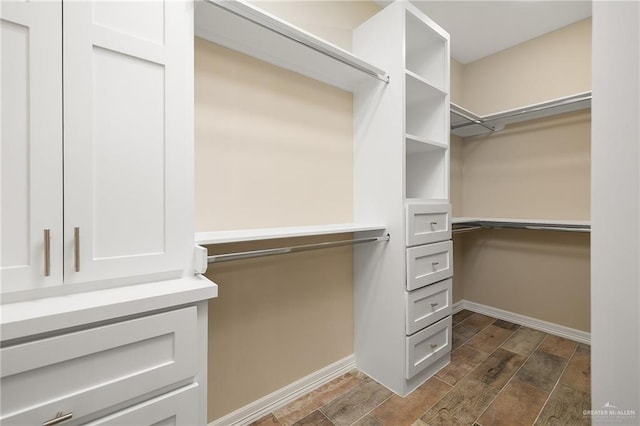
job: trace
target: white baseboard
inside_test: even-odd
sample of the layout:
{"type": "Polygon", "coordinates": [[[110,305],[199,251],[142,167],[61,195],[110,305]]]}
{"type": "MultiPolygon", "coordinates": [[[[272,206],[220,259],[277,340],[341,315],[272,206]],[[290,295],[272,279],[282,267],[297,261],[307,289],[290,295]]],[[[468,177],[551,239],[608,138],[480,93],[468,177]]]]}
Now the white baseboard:
{"type": "Polygon", "coordinates": [[[305,377],[282,388],[264,397],[234,411],[208,424],[208,426],[235,426],[246,425],[283,406],[303,395],[340,376],[356,368],[354,355],[350,355],[305,377]]]}
{"type": "Polygon", "coordinates": [[[464,309],[508,321],[542,331],[551,334],[590,345],[591,343],[591,337],[590,333],[530,317],[507,311],[493,307],[464,300],[461,300],[452,305],[452,312],[456,313],[464,309]]]}

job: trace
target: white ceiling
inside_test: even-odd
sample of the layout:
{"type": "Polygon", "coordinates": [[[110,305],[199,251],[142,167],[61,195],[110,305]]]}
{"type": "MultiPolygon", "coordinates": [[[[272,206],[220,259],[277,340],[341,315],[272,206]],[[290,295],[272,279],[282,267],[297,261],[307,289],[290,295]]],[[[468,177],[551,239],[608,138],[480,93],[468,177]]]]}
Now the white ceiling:
{"type": "Polygon", "coordinates": [[[539,0],[535,1],[514,0],[508,1],[464,1],[452,0],[446,1],[412,0],[413,3],[432,19],[449,32],[451,39],[451,53],[454,59],[464,64],[474,61],[591,16],[591,1],[578,0],[562,1],[539,0]]]}

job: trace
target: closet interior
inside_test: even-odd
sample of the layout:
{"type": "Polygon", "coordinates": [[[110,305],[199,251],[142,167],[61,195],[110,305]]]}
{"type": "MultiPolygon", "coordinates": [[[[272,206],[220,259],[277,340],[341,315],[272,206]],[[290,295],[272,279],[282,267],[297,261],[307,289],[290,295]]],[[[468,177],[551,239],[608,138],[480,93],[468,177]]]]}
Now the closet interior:
{"type": "Polygon", "coordinates": [[[399,394],[406,395],[448,362],[451,340],[451,314],[464,308],[506,319],[584,342],[589,342],[589,54],[590,20],[584,21],[465,66],[450,59],[449,35],[412,4],[398,2],[379,10],[376,5],[334,4],[331,13],[348,17],[349,36],[315,26],[327,11],[310,9],[319,16],[314,21],[297,5],[211,1],[197,4],[195,29],[196,137],[196,242],[209,250],[208,277],[219,285],[219,298],[209,303],[209,421],[229,422],[242,418],[255,400],[282,397],[280,390],[344,372],[355,366],[399,394]],[[537,91],[551,68],[564,68],[563,73],[574,77],[570,84],[537,91]],[[535,56],[515,64],[516,59],[546,43],[560,46],[545,57],[535,56]],[[326,34],[331,42],[303,30],[305,26],[326,34]],[[504,75],[521,73],[521,81],[504,75]]]}

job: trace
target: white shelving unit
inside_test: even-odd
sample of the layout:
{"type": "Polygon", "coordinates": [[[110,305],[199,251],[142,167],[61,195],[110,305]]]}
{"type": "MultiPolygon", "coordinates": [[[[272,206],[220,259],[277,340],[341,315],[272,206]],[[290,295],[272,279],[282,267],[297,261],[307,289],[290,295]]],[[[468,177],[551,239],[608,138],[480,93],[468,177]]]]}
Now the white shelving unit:
{"type": "Polygon", "coordinates": [[[354,166],[354,219],[359,222],[383,222],[393,238],[383,246],[370,246],[354,252],[355,326],[355,354],[357,367],[400,395],[407,395],[449,362],[451,319],[451,282],[452,266],[449,188],[449,35],[408,2],[394,2],[354,30],[354,52],[372,62],[380,64],[393,75],[389,84],[382,92],[371,85],[361,86],[354,94],[356,156],[354,166]]]}
{"type": "Polygon", "coordinates": [[[309,33],[242,0],[207,0],[196,2],[195,19],[195,35],[213,42],[273,64],[321,81],[351,92],[364,81],[372,78],[387,82],[389,78],[385,71],[361,59],[349,52],[309,33]]]}
{"type": "Polygon", "coordinates": [[[577,94],[531,105],[484,116],[480,116],[455,104],[451,103],[451,132],[456,135],[464,138],[486,134],[501,130],[509,125],[565,113],[591,108],[591,91],[577,94]]]}
{"type": "MultiPolygon", "coordinates": [[[[307,32],[242,0],[206,0],[196,2],[195,23],[195,35],[207,40],[348,91],[352,91],[364,83],[370,83],[377,87],[384,87],[390,79],[385,71],[345,50],[307,32]]],[[[307,226],[285,227],[254,229],[242,229],[196,233],[195,242],[199,245],[204,245],[334,234],[384,230],[385,226],[377,222],[326,224],[307,226]]]]}

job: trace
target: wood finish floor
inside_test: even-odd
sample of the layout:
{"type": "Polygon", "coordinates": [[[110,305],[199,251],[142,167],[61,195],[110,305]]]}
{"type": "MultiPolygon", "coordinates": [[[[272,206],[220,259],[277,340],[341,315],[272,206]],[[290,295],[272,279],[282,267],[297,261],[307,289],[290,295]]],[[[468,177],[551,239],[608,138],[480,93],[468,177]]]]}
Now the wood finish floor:
{"type": "Polygon", "coordinates": [[[505,425],[591,425],[590,418],[581,414],[590,408],[590,347],[582,344],[508,322],[468,311],[461,311],[453,316],[453,326],[451,363],[406,398],[399,397],[369,377],[355,370],[340,377],[307,394],[253,423],[254,426],[279,425],[357,426],[452,425],[475,425],[482,426],[505,425]]]}

